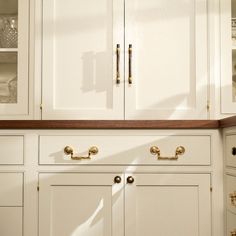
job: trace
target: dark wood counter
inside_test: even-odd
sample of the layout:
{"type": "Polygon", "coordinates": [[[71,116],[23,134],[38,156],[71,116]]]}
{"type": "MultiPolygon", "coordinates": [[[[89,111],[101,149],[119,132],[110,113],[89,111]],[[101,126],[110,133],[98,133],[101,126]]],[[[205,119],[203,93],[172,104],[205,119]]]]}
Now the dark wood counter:
{"type": "Polygon", "coordinates": [[[231,117],[219,120],[219,126],[222,128],[224,128],[236,126],[236,116],[232,116],[234,117],[231,117]]]}
{"type": "MultiPolygon", "coordinates": [[[[102,120],[96,121],[89,120],[91,121],[85,120],[2,120],[0,123],[0,129],[216,129],[220,127],[220,122],[217,120],[139,120],[141,121],[133,120],[126,121],[122,120],[112,120],[106,121],[102,120]]],[[[236,123],[236,117],[235,119],[235,125],[236,123]]]]}

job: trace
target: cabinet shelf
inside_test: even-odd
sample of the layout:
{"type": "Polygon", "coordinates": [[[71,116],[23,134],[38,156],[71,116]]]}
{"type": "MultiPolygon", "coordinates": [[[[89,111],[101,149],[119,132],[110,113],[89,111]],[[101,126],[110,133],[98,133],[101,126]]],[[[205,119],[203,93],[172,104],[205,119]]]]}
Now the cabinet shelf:
{"type": "Polygon", "coordinates": [[[18,48],[0,48],[0,52],[18,52],[18,48]]]}

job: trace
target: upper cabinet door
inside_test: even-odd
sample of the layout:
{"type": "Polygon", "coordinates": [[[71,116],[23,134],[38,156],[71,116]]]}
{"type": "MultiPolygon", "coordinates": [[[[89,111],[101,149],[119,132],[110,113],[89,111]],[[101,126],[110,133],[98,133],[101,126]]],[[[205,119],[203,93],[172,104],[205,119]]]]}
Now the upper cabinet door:
{"type": "Polygon", "coordinates": [[[29,100],[28,85],[28,38],[29,16],[29,0],[0,0],[0,115],[1,119],[18,119],[25,118],[29,112],[28,104],[29,100]]]}
{"type": "Polygon", "coordinates": [[[146,1],[140,0],[126,0],[125,32],[126,40],[125,39],[126,56],[127,60],[125,64],[126,72],[125,94],[126,100],[125,106],[126,119],[207,119],[207,107],[208,54],[207,39],[207,0],[150,0],[146,1]]]}
{"type": "Polygon", "coordinates": [[[221,7],[221,113],[236,113],[236,0],[221,0],[220,9],[221,7]]]}
{"type": "Polygon", "coordinates": [[[43,42],[42,89],[43,87],[42,102],[43,106],[42,115],[42,119],[124,119],[124,84],[122,80],[123,72],[122,48],[124,48],[124,5],[122,1],[118,0],[82,0],[43,0],[43,42]],[[120,74],[121,84],[117,84],[117,74],[120,74]],[[118,55],[116,48],[120,50],[118,55]]]}

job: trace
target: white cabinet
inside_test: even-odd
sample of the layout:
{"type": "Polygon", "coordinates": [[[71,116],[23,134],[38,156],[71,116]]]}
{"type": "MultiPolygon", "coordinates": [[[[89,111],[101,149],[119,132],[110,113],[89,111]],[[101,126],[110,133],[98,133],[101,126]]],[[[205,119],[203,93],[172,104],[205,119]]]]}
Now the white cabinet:
{"type": "Polygon", "coordinates": [[[66,236],[70,235],[83,236],[121,236],[125,235],[129,236],[154,235],[162,235],[169,236],[173,235],[181,236],[186,235],[207,236],[211,235],[210,183],[210,175],[193,174],[127,174],[124,181],[124,175],[108,174],[40,174],[39,215],[39,236],[66,236]]]}
{"type": "Polygon", "coordinates": [[[66,0],[49,1],[43,0],[42,9],[43,22],[42,87],[42,119],[195,119],[207,119],[207,82],[208,78],[207,37],[207,0],[168,1],[160,0],[145,1],[139,0],[122,1],[114,0],[101,0],[98,5],[96,0],[72,0],[69,5],[66,0]]]}
{"type": "Polygon", "coordinates": [[[29,0],[11,0],[7,1],[1,0],[0,3],[0,119],[17,119],[25,117],[29,114],[29,95],[28,76],[29,72],[28,67],[28,56],[29,52],[28,47],[29,34],[28,30],[29,26],[29,0]]]}

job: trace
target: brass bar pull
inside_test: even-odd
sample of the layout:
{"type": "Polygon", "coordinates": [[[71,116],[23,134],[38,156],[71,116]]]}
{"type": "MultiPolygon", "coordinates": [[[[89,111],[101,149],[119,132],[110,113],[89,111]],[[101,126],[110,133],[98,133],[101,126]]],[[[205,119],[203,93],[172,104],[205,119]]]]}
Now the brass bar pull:
{"type": "Polygon", "coordinates": [[[132,44],[129,44],[128,55],[129,55],[129,59],[128,64],[129,64],[128,75],[128,83],[131,84],[133,83],[132,72],[132,58],[133,54],[132,56],[133,51],[132,44]]]}
{"type": "Polygon", "coordinates": [[[116,84],[120,84],[120,44],[117,44],[116,51],[116,84]]]}
{"type": "Polygon", "coordinates": [[[234,193],[230,193],[229,196],[231,201],[231,205],[235,207],[236,207],[236,190],[234,193]]]}
{"type": "Polygon", "coordinates": [[[183,155],[185,152],[185,148],[182,146],[177,147],[175,152],[175,156],[171,157],[163,157],[161,156],[161,152],[159,148],[156,146],[152,146],[150,149],[150,153],[154,155],[157,155],[158,160],[178,160],[179,156],[179,155],[183,155]]]}
{"type": "Polygon", "coordinates": [[[74,156],[74,152],[72,147],[68,146],[67,145],[64,149],[64,153],[67,155],[71,155],[71,159],[74,160],[80,160],[91,159],[91,155],[96,155],[98,152],[98,148],[94,146],[90,147],[88,151],[88,156],[74,156]]]}

